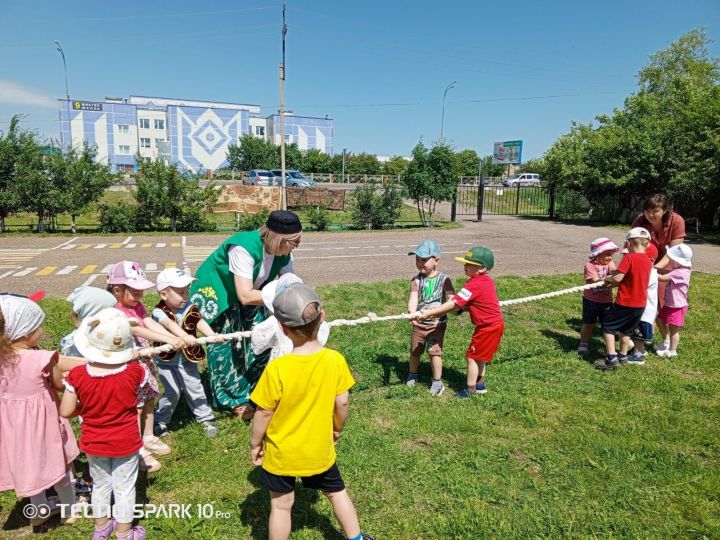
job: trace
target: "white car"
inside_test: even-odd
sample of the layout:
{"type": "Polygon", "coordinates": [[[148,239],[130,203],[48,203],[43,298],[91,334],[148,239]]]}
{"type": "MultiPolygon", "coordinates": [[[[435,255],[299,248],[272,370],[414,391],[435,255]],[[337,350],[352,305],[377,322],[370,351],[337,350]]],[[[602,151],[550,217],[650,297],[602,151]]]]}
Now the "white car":
{"type": "Polygon", "coordinates": [[[502,180],[502,185],[509,187],[513,187],[519,185],[535,186],[540,185],[540,178],[539,174],[531,173],[523,173],[502,180]]]}

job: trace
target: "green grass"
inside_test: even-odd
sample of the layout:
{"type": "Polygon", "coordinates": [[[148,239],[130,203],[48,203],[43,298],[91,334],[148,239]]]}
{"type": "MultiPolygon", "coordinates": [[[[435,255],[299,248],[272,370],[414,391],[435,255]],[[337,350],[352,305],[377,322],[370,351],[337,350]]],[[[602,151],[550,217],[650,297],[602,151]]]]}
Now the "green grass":
{"type": "MultiPolygon", "coordinates": [[[[329,345],[344,353],[358,381],[352,393],[350,418],[338,448],[338,462],[358,510],[363,528],[381,538],[609,538],[720,538],[720,377],[717,314],[720,307],[720,276],[695,273],[690,291],[690,309],[677,360],[650,357],[644,367],[628,366],[611,373],[598,372],[575,355],[581,300],[574,294],[504,309],[507,327],[498,356],[488,369],[489,394],[470,400],[456,400],[449,391],[463,388],[465,372],[464,353],[472,327],[466,315],[452,318],[447,332],[444,377],[449,390],[439,399],[428,395],[429,367],[424,358],[417,388],[405,388],[410,325],[403,321],[333,329],[329,345]]],[[[151,538],[265,538],[269,502],[247,457],[249,426],[229,417],[220,418],[218,439],[206,440],[198,424],[176,425],[172,436],[173,454],[161,459],[166,467],[151,478],[140,477],[139,502],[213,503],[217,510],[230,513],[229,519],[195,520],[143,519],[151,538]]],[[[407,283],[404,279],[387,283],[320,287],[329,319],[361,316],[370,310],[381,315],[400,312],[405,308],[407,283]]],[[[329,503],[312,492],[297,490],[292,539],[340,538],[329,503]]],[[[543,277],[499,277],[497,281],[500,299],[514,298],[578,285],[577,275],[543,277]]],[[[51,345],[70,329],[67,304],[59,299],[44,299],[51,345]]],[[[0,494],[1,537],[15,538],[29,529],[16,528],[21,521],[12,491],[0,494]]],[[[44,538],[88,538],[93,524],[85,521],[51,530],[44,538]]],[[[592,344],[593,360],[602,354],[597,332],[592,344]]],[[[179,413],[181,424],[188,418],[185,408],[179,413]]]]}

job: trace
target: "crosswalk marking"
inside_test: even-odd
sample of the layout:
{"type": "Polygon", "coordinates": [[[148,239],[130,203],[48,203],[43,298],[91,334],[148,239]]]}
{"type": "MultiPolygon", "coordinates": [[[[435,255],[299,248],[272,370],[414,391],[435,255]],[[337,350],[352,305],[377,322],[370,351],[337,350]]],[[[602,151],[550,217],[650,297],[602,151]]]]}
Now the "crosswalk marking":
{"type": "Polygon", "coordinates": [[[165,263],[165,269],[174,268],[177,266],[175,262],[169,262],[165,263]]]}
{"type": "Polygon", "coordinates": [[[36,273],[36,275],[38,275],[42,276],[51,274],[56,270],[58,269],[58,266],[46,266],[46,267],[36,273]]]}
{"type": "Polygon", "coordinates": [[[204,261],[216,248],[216,246],[185,246],[183,249],[183,256],[185,261],[192,262],[204,261]]]}
{"type": "Polygon", "coordinates": [[[162,248],[166,246],[166,244],[164,243],[157,243],[156,246],[158,248],[162,248]]]}
{"type": "Polygon", "coordinates": [[[170,244],[170,247],[175,248],[181,247],[181,243],[179,242],[174,242],[170,244]]]}
{"type": "Polygon", "coordinates": [[[84,267],[80,272],[80,274],[90,274],[94,272],[98,265],[90,264],[84,267]]]}
{"type": "Polygon", "coordinates": [[[57,272],[57,275],[67,275],[69,274],[79,266],[75,265],[70,265],[62,269],[57,272]]]}
{"type": "Polygon", "coordinates": [[[145,243],[141,244],[141,247],[144,248],[148,248],[152,246],[152,244],[150,243],[145,243]]]}
{"type": "Polygon", "coordinates": [[[107,246],[107,244],[98,244],[94,246],[94,249],[99,249],[103,248],[107,246]]]}
{"type": "Polygon", "coordinates": [[[157,269],[157,264],[155,263],[147,263],[146,266],[145,271],[156,271],[157,269]]]}
{"type": "Polygon", "coordinates": [[[126,245],[126,248],[130,249],[131,248],[135,248],[136,246],[136,244],[132,243],[126,245]]]}
{"type": "Polygon", "coordinates": [[[61,247],[60,249],[63,250],[68,250],[73,249],[78,246],[76,245],[78,244],[68,244],[66,245],[61,247]]]}
{"type": "Polygon", "coordinates": [[[21,277],[25,276],[38,269],[37,267],[30,267],[16,273],[15,272],[14,277],[21,277]]]}
{"type": "Polygon", "coordinates": [[[0,279],[1,279],[11,274],[12,274],[13,271],[11,270],[6,272],[5,272],[2,274],[0,274],[0,279]]]}
{"type": "Polygon", "coordinates": [[[84,250],[89,248],[93,245],[91,244],[80,244],[77,249],[80,250],[84,250]]]}
{"type": "Polygon", "coordinates": [[[110,249],[116,249],[120,248],[123,244],[121,243],[113,243],[109,245],[110,249]]]}
{"type": "Polygon", "coordinates": [[[105,266],[101,271],[102,274],[107,274],[114,265],[115,264],[109,264],[105,266]]]}

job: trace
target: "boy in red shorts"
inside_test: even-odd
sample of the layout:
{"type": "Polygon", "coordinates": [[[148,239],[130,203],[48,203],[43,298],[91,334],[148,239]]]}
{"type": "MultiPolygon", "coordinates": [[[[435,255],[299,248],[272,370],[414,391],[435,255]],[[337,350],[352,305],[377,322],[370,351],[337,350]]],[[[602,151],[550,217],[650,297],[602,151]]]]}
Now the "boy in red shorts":
{"type": "Polygon", "coordinates": [[[468,398],[478,393],[486,393],[485,376],[486,363],[491,362],[499,347],[504,330],[504,323],[494,282],[488,273],[494,266],[494,254],[488,247],[478,246],[468,251],[463,258],[457,257],[456,260],[464,263],[464,273],[469,279],[459,293],[438,307],[418,314],[417,319],[422,320],[438,316],[460,308],[467,308],[470,313],[471,321],[476,327],[466,354],[468,368],[466,388],[455,395],[460,398],[468,398]]]}

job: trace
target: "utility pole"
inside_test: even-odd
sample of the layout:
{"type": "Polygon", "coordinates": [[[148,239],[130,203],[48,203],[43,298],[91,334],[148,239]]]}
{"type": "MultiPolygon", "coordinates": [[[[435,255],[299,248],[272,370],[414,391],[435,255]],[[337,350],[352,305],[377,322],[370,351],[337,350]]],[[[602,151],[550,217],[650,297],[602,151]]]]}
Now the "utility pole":
{"type": "Polygon", "coordinates": [[[280,66],[280,107],[279,111],[280,117],[280,133],[281,137],[280,148],[282,184],[281,207],[283,210],[287,210],[287,196],[285,150],[285,140],[284,95],[285,67],[285,38],[287,31],[287,27],[285,20],[286,4],[283,4],[282,11],[282,62],[280,66]]]}
{"type": "MultiPolygon", "coordinates": [[[[66,96],[66,106],[67,114],[68,132],[69,140],[67,143],[67,147],[68,149],[72,147],[72,136],[70,128],[70,116],[69,91],[67,73],[66,60],[63,49],[59,41],[55,40],[54,43],[56,46],[56,50],[61,54],[63,63],[64,71],[65,82],[66,96]]],[[[61,133],[61,139],[62,135],[63,126],[61,121],[60,125],[61,133]]]]}
{"type": "Polygon", "coordinates": [[[456,82],[451,82],[453,83],[448,84],[444,91],[443,98],[442,112],[441,125],[440,140],[441,144],[443,143],[444,139],[443,140],[444,127],[445,105],[445,101],[447,94],[449,90],[455,87],[456,82]]]}

